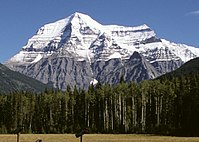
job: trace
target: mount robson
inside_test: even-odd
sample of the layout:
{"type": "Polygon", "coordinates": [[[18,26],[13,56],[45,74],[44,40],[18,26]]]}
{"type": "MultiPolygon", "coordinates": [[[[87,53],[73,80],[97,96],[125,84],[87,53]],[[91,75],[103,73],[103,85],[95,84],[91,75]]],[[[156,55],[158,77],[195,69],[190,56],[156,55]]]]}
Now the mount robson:
{"type": "Polygon", "coordinates": [[[194,58],[199,56],[199,49],[194,47],[189,46],[182,44],[177,44],[157,37],[154,31],[146,24],[134,27],[130,27],[115,25],[103,25],[97,22],[87,15],[77,12],[64,19],[51,23],[45,25],[40,28],[34,36],[30,38],[25,46],[15,55],[4,64],[11,69],[36,79],[46,84],[51,83],[57,88],[65,90],[68,84],[72,87],[77,86],[78,88],[87,89],[90,84],[102,83],[115,84],[119,82],[121,77],[127,82],[134,81],[138,83],[144,80],[153,79],[161,75],[179,68],[182,64],[194,58]]]}

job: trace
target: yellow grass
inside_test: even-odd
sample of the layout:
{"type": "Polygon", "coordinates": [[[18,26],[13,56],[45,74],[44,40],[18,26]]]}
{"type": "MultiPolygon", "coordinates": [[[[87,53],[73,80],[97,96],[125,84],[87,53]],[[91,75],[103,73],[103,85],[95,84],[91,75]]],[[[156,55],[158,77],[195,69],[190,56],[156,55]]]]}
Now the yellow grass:
{"type": "MultiPolygon", "coordinates": [[[[175,137],[161,136],[143,135],[134,135],[128,134],[130,135],[120,134],[116,135],[108,134],[85,134],[83,137],[83,142],[199,142],[199,137],[175,137]]],[[[42,142],[79,142],[79,138],[76,138],[74,134],[21,134],[20,137],[20,142],[34,142],[38,139],[42,139],[42,142]]],[[[16,142],[16,135],[0,135],[0,142],[16,142]]]]}

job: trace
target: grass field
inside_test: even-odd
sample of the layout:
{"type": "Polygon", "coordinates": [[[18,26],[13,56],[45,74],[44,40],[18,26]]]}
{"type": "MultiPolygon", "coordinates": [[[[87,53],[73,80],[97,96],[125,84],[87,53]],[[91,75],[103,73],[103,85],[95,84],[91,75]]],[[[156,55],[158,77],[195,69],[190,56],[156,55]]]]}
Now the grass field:
{"type": "MultiPolygon", "coordinates": [[[[83,137],[83,142],[199,142],[199,137],[174,137],[160,136],[142,135],[134,135],[128,134],[130,135],[120,134],[116,135],[108,134],[85,134],[83,137]]],[[[20,137],[20,142],[34,142],[38,139],[42,139],[42,142],[79,142],[79,139],[74,136],[76,135],[72,134],[45,134],[47,135],[41,134],[21,134],[20,137]]],[[[16,135],[0,135],[0,142],[16,142],[16,135]]]]}

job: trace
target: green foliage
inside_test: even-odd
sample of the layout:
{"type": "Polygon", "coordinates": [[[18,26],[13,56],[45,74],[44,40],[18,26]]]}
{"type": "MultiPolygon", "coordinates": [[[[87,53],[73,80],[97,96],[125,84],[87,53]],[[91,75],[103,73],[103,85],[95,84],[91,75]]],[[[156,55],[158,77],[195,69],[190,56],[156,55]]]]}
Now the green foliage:
{"type": "Polygon", "coordinates": [[[88,90],[80,90],[74,86],[73,90],[68,86],[66,91],[62,92],[58,90],[47,90],[40,94],[36,94],[31,92],[15,92],[5,95],[0,95],[0,133],[10,133],[19,126],[24,126],[24,133],[74,133],[85,127],[89,128],[90,133],[149,133],[165,135],[198,136],[199,136],[199,93],[198,89],[199,85],[199,74],[166,78],[160,80],[144,81],[139,84],[132,82],[128,84],[122,81],[118,84],[114,86],[99,84],[95,86],[91,85],[88,90]]]}

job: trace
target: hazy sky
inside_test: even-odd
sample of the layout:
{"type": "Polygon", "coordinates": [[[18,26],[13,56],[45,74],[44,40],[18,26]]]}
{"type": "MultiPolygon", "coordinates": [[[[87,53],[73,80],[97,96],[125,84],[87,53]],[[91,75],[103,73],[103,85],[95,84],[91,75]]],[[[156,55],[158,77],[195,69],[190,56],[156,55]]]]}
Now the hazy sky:
{"type": "Polygon", "coordinates": [[[142,24],[146,24],[152,28],[156,33],[158,37],[163,38],[178,43],[183,43],[194,46],[199,47],[199,0],[0,0],[0,62],[3,63],[18,52],[27,42],[29,38],[33,36],[42,25],[64,18],[70,15],[75,12],[81,12],[91,16],[95,20],[102,24],[116,24],[121,25],[136,26],[142,24]]]}

